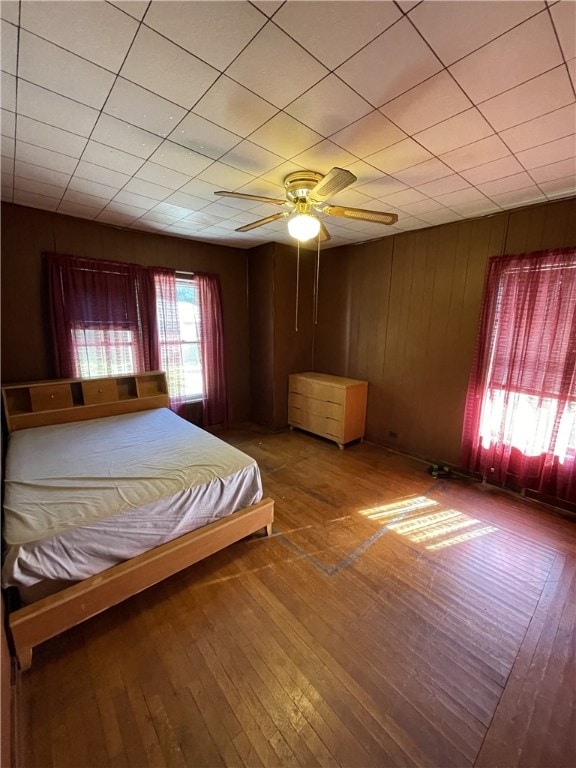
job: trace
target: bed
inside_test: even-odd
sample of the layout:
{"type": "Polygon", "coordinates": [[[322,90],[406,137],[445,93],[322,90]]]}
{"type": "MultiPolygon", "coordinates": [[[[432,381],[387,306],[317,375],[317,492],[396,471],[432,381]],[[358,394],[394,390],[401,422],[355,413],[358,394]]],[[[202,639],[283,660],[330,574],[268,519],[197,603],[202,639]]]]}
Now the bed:
{"type": "Polygon", "coordinates": [[[33,383],[3,387],[4,410],[10,435],[6,461],[3,532],[5,544],[1,586],[16,589],[26,604],[9,614],[9,626],[20,668],[30,668],[34,646],[260,529],[270,535],[273,521],[273,501],[262,497],[261,477],[256,462],[245,454],[169,411],[164,374],[156,372],[134,376],[33,383]]]}

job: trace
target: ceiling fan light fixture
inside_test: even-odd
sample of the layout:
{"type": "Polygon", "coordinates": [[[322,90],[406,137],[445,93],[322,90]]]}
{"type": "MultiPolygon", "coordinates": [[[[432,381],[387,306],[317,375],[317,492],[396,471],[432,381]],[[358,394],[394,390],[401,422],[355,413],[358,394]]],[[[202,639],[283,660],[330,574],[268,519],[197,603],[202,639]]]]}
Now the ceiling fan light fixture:
{"type": "Polygon", "coordinates": [[[320,221],[315,217],[308,214],[298,214],[288,220],[288,230],[290,235],[301,242],[305,242],[317,236],[320,230],[320,221]]]}

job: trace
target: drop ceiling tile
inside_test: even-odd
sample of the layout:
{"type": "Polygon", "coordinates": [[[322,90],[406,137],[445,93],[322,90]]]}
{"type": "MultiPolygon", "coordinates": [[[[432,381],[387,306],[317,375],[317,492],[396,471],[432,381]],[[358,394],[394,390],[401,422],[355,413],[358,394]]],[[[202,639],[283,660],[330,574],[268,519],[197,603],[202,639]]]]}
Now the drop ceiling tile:
{"type": "Polygon", "coordinates": [[[160,136],[167,136],[186,114],[184,109],[142,88],[119,77],[116,81],[104,108],[104,112],[160,136]]]}
{"type": "Polygon", "coordinates": [[[547,12],[539,14],[450,67],[450,71],[469,96],[476,102],[483,101],[529,80],[561,64],[562,60],[555,34],[547,12]]]}
{"type": "Polygon", "coordinates": [[[104,68],[117,73],[131,44],[138,27],[137,22],[108,3],[94,2],[52,2],[27,0],[21,7],[21,27],[27,31],[35,33],[43,38],[104,68]]]}
{"type": "MultiPolygon", "coordinates": [[[[105,207],[105,212],[111,212],[125,215],[129,217],[137,218],[146,213],[149,207],[141,208],[143,207],[128,204],[120,202],[117,197],[105,207]]],[[[153,205],[153,200],[149,202],[153,205]]]]}
{"type": "Polygon", "coordinates": [[[457,221],[463,219],[462,215],[455,211],[444,208],[432,212],[419,214],[419,217],[424,221],[431,225],[438,225],[457,221]]]}
{"type": "Polygon", "coordinates": [[[121,76],[187,109],[190,109],[215,81],[219,74],[217,70],[150,29],[142,25],[121,70],[121,76]]]}
{"type": "Polygon", "coordinates": [[[78,160],[69,156],[23,142],[17,141],[16,146],[16,154],[17,160],[33,164],[65,173],[72,173],[76,167],[78,160]]]}
{"type": "Polygon", "coordinates": [[[70,180],[70,173],[67,173],[28,163],[16,160],[15,165],[15,174],[21,177],[45,182],[51,184],[65,186],[70,180]]]}
{"type": "Polygon", "coordinates": [[[117,194],[118,188],[114,186],[110,186],[76,176],[73,176],[70,180],[69,185],[69,189],[80,193],[107,200],[109,200],[117,194]]]}
{"type": "Polygon", "coordinates": [[[18,73],[19,77],[91,107],[98,109],[102,107],[114,82],[114,75],[106,70],[35,36],[21,29],[18,65],[18,73]]]}
{"type": "Polygon", "coordinates": [[[495,130],[499,132],[573,103],[574,95],[565,67],[561,66],[530,81],[479,105],[480,110],[495,130]]]}
{"type": "Polygon", "coordinates": [[[173,223],[183,216],[181,215],[176,216],[168,214],[164,214],[160,212],[155,209],[150,209],[142,218],[146,221],[151,222],[155,222],[159,224],[169,225],[173,223]]]}
{"type": "MultiPolygon", "coordinates": [[[[169,200],[173,200],[175,202],[169,204],[175,209],[182,211],[182,215],[178,220],[184,222],[191,212],[194,212],[198,210],[196,206],[196,198],[187,195],[181,192],[178,192],[173,194],[169,200]]],[[[157,206],[154,210],[158,210],[157,206]]]]}
{"type": "MultiPolygon", "coordinates": [[[[65,192],[63,199],[68,202],[81,204],[95,207],[102,203],[106,204],[111,199],[113,195],[103,198],[98,196],[87,194],[68,188],[65,192]]],[[[117,192],[113,189],[113,193],[117,192]]]]}
{"type": "Polygon", "coordinates": [[[388,203],[396,207],[397,206],[401,207],[408,204],[426,200],[425,195],[418,191],[413,189],[407,189],[386,196],[383,202],[387,204],[388,203]]]}
{"type": "Polygon", "coordinates": [[[138,20],[142,20],[150,3],[149,0],[109,0],[111,4],[138,20]]]}
{"type": "Polygon", "coordinates": [[[246,137],[278,112],[277,108],[224,75],[222,75],[193,108],[193,112],[220,126],[242,137],[246,137]]]}
{"type": "Polygon", "coordinates": [[[423,162],[432,158],[431,153],[410,138],[409,138],[394,145],[367,157],[367,162],[384,172],[389,173],[393,173],[423,162]]]}
{"type": "Polygon", "coordinates": [[[323,137],[317,133],[285,113],[279,113],[258,129],[250,136],[250,140],[257,144],[282,157],[289,159],[302,152],[321,141],[323,137]]]}
{"type": "Polygon", "coordinates": [[[2,156],[9,158],[14,158],[15,154],[15,139],[4,135],[1,135],[1,152],[2,156]]]}
{"type": "Polygon", "coordinates": [[[576,90],[576,57],[567,62],[567,66],[573,86],[576,90]]]}
{"type": "Polygon", "coordinates": [[[170,141],[164,141],[162,145],[151,155],[150,161],[182,173],[190,177],[193,177],[212,164],[212,159],[170,141]]]}
{"type": "Polygon", "coordinates": [[[15,113],[5,109],[1,109],[1,135],[7,136],[11,138],[15,138],[15,127],[16,129],[15,113]]]}
{"type": "Polygon", "coordinates": [[[273,16],[276,12],[283,4],[285,0],[251,0],[253,6],[255,6],[269,17],[273,16]]]}
{"type": "Polygon", "coordinates": [[[403,130],[410,134],[420,131],[466,110],[472,106],[471,102],[447,71],[443,71],[381,107],[380,111],[403,130]]]}
{"type": "Polygon", "coordinates": [[[286,112],[326,137],[373,111],[372,106],[358,95],[337,77],[332,74],[322,80],[285,108],[286,112]]]}
{"type": "Polygon", "coordinates": [[[509,155],[510,151],[498,136],[493,135],[444,154],[440,156],[441,160],[455,171],[459,172],[509,155]]]}
{"type": "Polygon", "coordinates": [[[156,135],[106,114],[101,114],[91,135],[92,139],[106,145],[111,146],[122,151],[146,160],[164,139],[156,135]]]}
{"type": "Polygon", "coordinates": [[[233,191],[244,185],[248,184],[253,180],[253,176],[240,170],[231,167],[220,162],[214,162],[211,166],[198,175],[199,179],[218,186],[220,189],[233,191]]]}
{"type": "Polygon", "coordinates": [[[407,204],[401,206],[404,211],[410,214],[418,215],[422,213],[429,213],[433,211],[442,209],[443,207],[441,204],[434,200],[429,199],[425,199],[418,202],[407,204]]]}
{"type": "Polygon", "coordinates": [[[1,70],[13,75],[17,74],[18,31],[17,26],[2,19],[1,24],[1,36],[2,44],[0,54],[1,70]]]}
{"type": "MultiPolygon", "coordinates": [[[[187,175],[161,165],[151,162],[147,162],[137,172],[135,178],[162,188],[172,191],[181,187],[189,181],[190,177],[187,175]]],[[[163,196],[168,196],[169,192],[163,196]]]]}
{"type": "Polygon", "coordinates": [[[552,181],[558,179],[564,179],[571,176],[576,183],[576,157],[572,157],[551,164],[538,167],[531,170],[530,174],[536,183],[552,181]]]}
{"type": "Polygon", "coordinates": [[[506,157],[493,161],[465,171],[461,172],[462,176],[470,182],[475,185],[513,175],[524,170],[516,158],[511,155],[506,157]]]}
{"type": "Polygon", "coordinates": [[[429,197],[436,197],[453,192],[469,188],[470,186],[468,182],[460,176],[456,174],[451,175],[419,186],[418,189],[429,197]]]}
{"type": "Polygon", "coordinates": [[[344,148],[359,158],[363,158],[400,141],[407,138],[406,134],[386,118],[377,109],[331,136],[331,140],[344,148]]]}
{"type": "Polygon", "coordinates": [[[20,3],[16,0],[3,0],[0,4],[0,14],[1,18],[16,25],[19,23],[19,7],[20,3]]]}
{"type": "MultiPolygon", "coordinates": [[[[254,179],[246,185],[237,190],[244,193],[280,199],[284,197],[284,188],[266,181],[262,178],[254,179]]],[[[261,213],[262,217],[271,214],[270,204],[266,203],[264,204],[257,204],[251,211],[251,213],[261,213]]]]}
{"type": "Polygon", "coordinates": [[[32,119],[20,114],[18,121],[18,139],[22,141],[67,155],[72,157],[79,158],[82,154],[87,142],[86,138],[32,119]]]}
{"type": "Polygon", "coordinates": [[[228,68],[227,75],[277,107],[282,108],[297,98],[328,74],[327,70],[283,32],[271,24],[267,25],[228,68]]]}
{"type": "Polygon", "coordinates": [[[95,182],[119,189],[131,178],[126,174],[122,173],[83,161],[80,161],[75,173],[76,177],[95,182]]]}
{"type": "Polygon", "coordinates": [[[502,194],[525,188],[533,185],[532,178],[525,172],[521,172],[510,176],[489,182],[479,184],[477,188],[486,195],[492,198],[496,195],[502,194]]]}
{"type": "Polygon", "coordinates": [[[572,196],[576,194],[576,183],[573,176],[570,176],[563,179],[559,179],[547,182],[541,182],[539,186],[550,200],[559,197],[572,196]]]}
{"type": "Polygon", "coordinates": [[[576,57],[576,4],[573,2],[560,2],[551,7],[550,11],[555,29],[558,36],[563,54],[567,61],[576,57]]]}
{"type": "Polygon", "coordinates": [[[546,198],[542,191],[536,186],[532,185],[515,191],[499,194],[490,195],[491,199],[503,208],[511,208],[523,205],[533,204],[539,202],[544,202],[546,198]]]}
{"type": "Polygon", "coordinates": [[[245,140],[221,157],[221,162],[248,173],[254,176],[259,176],[270,171],[270,170],[283,164],[284,159],[255,144],[247,140],[245,140]]]}
{"type": "Polygon", "coordinates": [[[493,134],[491,127],[476,109],[472,108],[437,125],[416,134],[414,138],[431,152],[437,156],[487,137],[493,134]]]}
{"type": "Polygon", "coordinates": [[[222,188],[197,178],[194,178],[180,189],[179,191],[193,197],[197,197],[212,202],[214,199],[214,193],[222,188]]]}
{"type": "Polygon", "coordinates": [[[183,218],[189,214],[189,208],[182,207],[165,202],[162,202],[153,208],[147,215],[151,215],[151,212],[157,212],[172,216],[176,220],[183,218]]]}
{"type": "Polygon", "coordinates": [[[3,108],[13,111],[16,109],[16,77],[8,73],[2,72],[1,75],[1,84],[2,104],[3,108]]]}
{"type": "Polygon", "coordinates": [[[361,49],[402,16],[394,3],[377,3],[354,0],[334,3],[304,2],[286,3],[274,17],[274,22],[327,67],[332,70],[361,49]],[[330,30],[329,34],[319,34],[319,30],[330,30]]]}
{"type": "Polygon", "coordinates": [[[428,160],[401,171],[395,171],[392,175],[404,183],[413,186],[418,186],[452,175],[452,170],[440,160],[436,158],[428,160]]]}
{"type": "Polygon", "coordinates": [[[435,74],[443,68],[441,64],[409,22],[404,18],[355,55],[336,70],[336,74],[368,101],[377,108],[435,74]],[[410,51],[410,56],[406,57],[406,51],[410,51]]]}
{"type": "Polygon", "coordinates": [[[90,140],[87,144],[82,157],[84,161],[115,171],[132,176],[143,164],[143,159],[106,145],[90,140]]]}
{"type": "Polygon", "coordinates": [[[295,163],[304,168],[317,171],[321,173],[326,173],[333,167],[346,167],[355,161],[355,157],[340,147],[328,140],[326,140],[295,156],[293,159],[295,163]]]}
{"type": "MultiPolygon", "coordinates": [[[[380,178],[370,182],[357,184],[354,190],[373,198],[381,198],[398,191],[407,189],[407,185],[389,176],[384,175],[380,178]]],[[[372,202],[370,207],[375,207],[372,202]]]]}
{"type": "Polygon", "coordinates": [[[515,154],[523,166],[528,170],[534,168],[573,157],[576,153],[576,135],[571,135],[515,154]]]}
{"type": "Polygon", "coordinates": [[[411,230],[423,228],[428,226],[428,223],[419,218],[412,216],[406,215],[404,216],[400,216],[398,221],[395,226],[398,229],[402,231],[411,231],[411,230]]]}
{"type": "Polygon", "coordinates": [[[96,218],[97,221],[117,226],[128,226],[136,220],[135,216],[109,210],[104,210],[96,218]]]}
{"type": "Polygon", "coordinates": [[[93,219],[97,216],[102,209],[100,206],[88,206],[70,202],[64,201],[58,205],[58,212],[64,214],[80,218],[93,219]]]}
{"type": "Polygon", "coordinates": [[[143,181],[142,179],[132,178],[122,189],[123,192],[129,192],[142,197],[149,197],[152,201],[154,205],[160,200],[164,200],[171,195],[174,190],[167,187],[162,187],[158,184],[153,184],[148,181],[143,181]]]}
{"type": "MultiPolygon", "coordinates": [[[[284,180],[287,175],[302,168],[293,161],[284,162],[280,165],[263,174],[262,173],[262,178],[266,181],[278,187],[280,190],[278,197],[284,198],[284,180]]],[[[228,203],[229,205],[233,204],[232,198],[228,203]]],[[[236,204],[242,201],[236,200],[236,204]]],[[[253,203],[250,207],[254,207],[253,203]]]]}
{"type": "MultiPolygon", "coordinates": [[[[20,79],[18,85],[18,104],[19,114],[87,138],[93,129],[99,114],[97,110],[20,79]]],[[[1,96],[4,102],[5,96],[4,90],[1,96]]]]}
{"type": "Polygon", "coordinates": [[[348,188],[333,196],[331,199],[335,201],[337,205],[341,205],[362,208],[369,208],[371,203],[371,198],[353,189],[348,188]]]}
{"type": "Polygon", "coordinates": [[[60,201],[56,199],[28,192],[15,191],[13,199],[15,203],[41,209],[54,211],[58,208],[60,201]]]}
{"type": "Polygon", "coordinates": [[[501,210],[497,204],[487,198],[462,203],[461,204],[455,203],[451,204],[451,209],[456,211],[467,217],[473,217],[485,215],[501,210]]]}
{"type": "Polygon", "coordinates": [[[461,204],[469,202],[484,201],[487,199],[483,193],[480,190],[473,187],[469,187],[465,189],[437,196],[437,201],[450,208],[456,204],[461,204]]]}
{"type": "MultiPolygon", "coordinates": [[[[153,2],[146,15],[145,23],[222,72],[243,50],[266,22],[266,18],[249,3],[219,0],[216,11],[214,2],[153,2]]],[[[274,72],[277,67],[278,61],[270,72],[274,72]]]]}
{"type": "Polygon", "coordinates": [[[111,211],[113,206],[116,206],[118,212],[123,212],[120,206],[130,206],[139,210],[141,213],[154,207],[162,200],[157,200],[121,189],[115,196],[111,202],[109,208],[111,211]]]}
{"type": "Polygon", "coordinates": [[[517,152],[549,142],[555,139],[567,136],[576,132],[576,104],[572,104],[499,133],[501,137],[510,148],[512,152],[517,152]]]}
{"type": "Polygon", "coordinates": [[[169,136],[170,140],[209,157],[213,159],[217,159],[241,142],[241,137],[213,123],[194,113],[189,113],[172,132],[169,136]]]}
{"type": "Polygon", "coordinates": [[[451,64],[488,43],[545,8],[544,2],[500,1],[498,2],[446,2],[422,3],[410,13],[410,18],[445,65],[451,64]]]}
{"type": "Polygon", "coordinates": [[[14,188],[20,191],[29,192],[54,198],[60,200],[63,196],[66,190],[65,185],[55,185],[28,179],[22,177],[16,176],[14,180],[14,188]]]}

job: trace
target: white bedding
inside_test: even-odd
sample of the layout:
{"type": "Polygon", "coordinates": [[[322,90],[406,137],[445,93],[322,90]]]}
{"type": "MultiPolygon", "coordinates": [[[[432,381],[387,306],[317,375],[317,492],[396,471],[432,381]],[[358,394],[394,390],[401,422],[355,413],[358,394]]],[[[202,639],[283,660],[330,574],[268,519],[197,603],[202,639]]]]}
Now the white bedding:
{"type": "Polygon", "coordinates": [[[4,511],[4,535],[8,546],[2,571],[2,586],[29,586],[46,579],[72,581],[82,579],[260,500],[262,496],[260,472],[254,460],[226,443],[183,420],[167,409],[19,431],[11,435],[7,457],[4,511]]]}

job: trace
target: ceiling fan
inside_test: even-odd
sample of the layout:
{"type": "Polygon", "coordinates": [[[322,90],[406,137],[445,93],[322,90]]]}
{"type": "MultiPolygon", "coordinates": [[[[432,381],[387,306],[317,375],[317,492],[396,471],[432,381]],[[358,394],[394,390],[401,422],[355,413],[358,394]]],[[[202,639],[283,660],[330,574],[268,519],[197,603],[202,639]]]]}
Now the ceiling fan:
{"type": "Polygon", "coordinates": [[[295,171],[284,178],[284,185],[286,192],[286,199],[279,199],[228,191],[215,191],[215,195],[249,200],[276,205],[284,210],[240,227],[234,231],[245,232],[280,219],[288,217],[288,230],[291,235],[302,243],[318,236],[322,242],[330,239],[330,234],[323,223],[315,214],[341,217],[387,225],[393,224],[399,219],[396,214],[350,207],[327,205],[327,199],[343,190],[357,180],[356,176],[349,171],[335,166],[325,175],[307,170],[295,171]]]}

